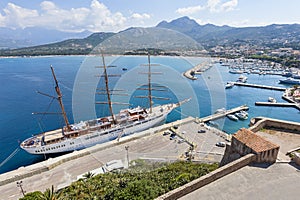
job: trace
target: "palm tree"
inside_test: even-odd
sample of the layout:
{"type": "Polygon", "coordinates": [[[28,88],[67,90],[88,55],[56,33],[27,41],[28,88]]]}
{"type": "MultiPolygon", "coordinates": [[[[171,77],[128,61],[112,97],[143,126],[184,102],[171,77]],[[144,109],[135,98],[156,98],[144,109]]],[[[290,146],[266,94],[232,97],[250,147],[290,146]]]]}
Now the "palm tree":
{"type": "Polygon", "coordinates": [[[88,172],[82,176],[86,179],[93,177],[95,174],[89,171],[90,172],[88,172]]]}
{"type": "Polygon", "coordinates": [[[54,186],[52,185],[51,189],[47,188],[45,192],[40,194],[40,198],[38,199],[45,200],[59,200],[62,193],[60,192],[55,192],[54,190],[54,186]]]}

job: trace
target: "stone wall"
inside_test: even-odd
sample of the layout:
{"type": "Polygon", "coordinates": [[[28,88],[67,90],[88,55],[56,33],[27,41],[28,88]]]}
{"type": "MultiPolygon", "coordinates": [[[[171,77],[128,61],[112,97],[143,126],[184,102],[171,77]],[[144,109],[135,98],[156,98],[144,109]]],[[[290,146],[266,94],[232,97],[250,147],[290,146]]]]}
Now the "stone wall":
{"type": "Polygon", "coordinates": [[[251,121],[249,130],[256,132],[264,128],[272,128],[288,130],[293,131],[300,132],[300,123],[288,121],[274,119],[261,117],[259,117],[251,119],[251,121]]]}
{"type": "Polygon", "coordinates": [[[249,154],[236,160],[228,164],[221,167],[210,173],[182,186],[163,195],[157,198],[156,200],[172,200],[177,199],[200,188],[212,182],[229,174],[249,164],[254,160],[256,159],[256,155],[254,154],[249,154]]]}

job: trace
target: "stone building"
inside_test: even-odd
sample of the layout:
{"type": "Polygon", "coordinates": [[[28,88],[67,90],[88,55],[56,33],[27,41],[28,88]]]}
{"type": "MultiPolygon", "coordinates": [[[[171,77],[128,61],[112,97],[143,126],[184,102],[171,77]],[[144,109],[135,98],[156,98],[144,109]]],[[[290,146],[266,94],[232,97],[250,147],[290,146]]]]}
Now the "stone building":
{"type": "Polygon", "coordinates": [[[232,136],[231,145],[226,147],[225,155],[224,156],[221,162],[221,165],[224,165],[230,162],[248,154],[252,153],[256,155],[254,160],[252,161],[254,162],[263,163],[261,162],[271,163],[276,162],[277,157],[279,150],[279,145],[277,145],[271,142],[249,130],[244,128],[243,128],[238,131],[232,136]]]}

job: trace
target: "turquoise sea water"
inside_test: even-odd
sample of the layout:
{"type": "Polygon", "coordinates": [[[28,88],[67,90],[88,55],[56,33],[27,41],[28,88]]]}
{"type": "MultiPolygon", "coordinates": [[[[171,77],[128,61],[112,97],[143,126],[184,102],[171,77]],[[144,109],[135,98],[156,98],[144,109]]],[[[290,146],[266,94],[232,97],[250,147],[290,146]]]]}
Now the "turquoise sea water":
{"type": "MultiPolygon", "coordinates": [[[[0,164],[0,173],[15,169],[43,160],[45,157],[31,155],[18,148],[20,141],[40,132],[60,128],[63,124],[62,117],[55,115],[32,115],[32,112],[59,112],[57,102],[45,96],[37,94],[36,90],[55,96],[54,85],[49,66],[53,64],[64,98],[64,102],[67,114],[71,122],[90,119],[96,116],[105,116],[109,113],[106,105],[95,105],[96,101],[105,101],[104,96],[95,95],[96,88],[102,87],[102,79],[96,78],[97,73],[101,74],[101,70],[94,67],[100,65],[100,58],[79,56],[57,56],[55,57],[8,58],[0,58],[0,164]]],[[[236,86],[225,91],[224,86],[227,81],[235,81],[239,75],[229,73],[227,68],[217,63],[202,75],[198,75],[198,80],[192,81],[183,77],[182,72],[203,61],[203,58],[153,57],[152,58],[152,72],[158,72],[152,75],[152,82],[157,85],[157,89],[164,87],[164,91],[153,91],[153,96],[162,96],[170,98],[170,100],[153,100],[155,104],[174,102],[192,97],[191,101],[185,104],[180,108],[170,114],[167,121],[173,121],[185,116],[203,117],[212,113],[217,109],[222,107],[231,108],[245,104],[250,107],[248,120],[235,122],[225,118],[218,121],[221,129],[229,133],[233,133],[242,127],[248,127],[250,117],[263,116],[295,121],[300,121],[299,111],[293,108],[265,107],[257,107],[253,105],[257,101],[267,101],[269,96],[274,97],[279,101],[283,101],[281,98],[282,92],[236,86]]],[[[106,58],[107,65],[114,65],[108,73],[119,74],[123,76],[112,78],[110,88],[123,89],[129,96],[113,96],[114,101],[129,102],[133,107],[138,105],[147,107],[149,103],[144,99],[133,97],[148,94],[143,90],[137,90],[137,88],[143,88],[142,84],[147,84],[147,74],[142,74],[147,71],[147,57],[141,56],[132,56],[128,57],[110,57],[106,58]]],[[[250,74],[246,75],[249,83],[283,86],[278,84],[278,80],[284,78],[279,76],[250,74]]],[[[115,112],[126,107],[117,105],[113,107],[115,112]]]]}

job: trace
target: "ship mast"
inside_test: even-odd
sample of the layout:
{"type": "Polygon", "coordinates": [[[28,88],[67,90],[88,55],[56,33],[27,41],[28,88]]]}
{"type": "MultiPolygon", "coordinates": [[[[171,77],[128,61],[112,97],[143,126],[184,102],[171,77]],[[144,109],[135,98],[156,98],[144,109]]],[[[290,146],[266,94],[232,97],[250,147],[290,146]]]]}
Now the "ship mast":
{"type": "Polygon", "coordinates": [[[52,73],[55,83],[55,90],[57,94],[57,99],[59,102],[64,120],[65,123],[68,131],[71,131],[71,128],[66,114],[62,100],[62,95],[59,87],[58,82],[56,78],[56,76],[54,72],[54,70],[52,66],[50,66],[52,73]]]}
{"type": "Polygon", "coordinates": [[[148,93],[149,105],[150,113],[152,113],[152,100],[151,85],[151,68],[150,59],[150,55],[148,52],[148,93]]]}
{"type": "Polygon", "coordinates": [[[159,72],[151,72],[151,66],[159,66],[159,64],[151,64],[150,59],[150,54],[148,51],[148,63],[146,64],[142,64],[142,66],[147,66],[148,68],[148,72],[144,73],[142,72],[139,74],[146,74],[148,75],[148,79],[147,88],[139,88],[136,90],[148,90],[148,95],[142,96],[135,96],[135,98],[147,98],[149,101],[149,113],[152,113],[153,109],[152,110],[153,104],[153,99],[168,100],[169,100],[169,98],[161,97],[152,96],[152,91],[166,91],[164,86],[156,86],[152,85],[151,81],[152,77],[152,73],[154,75],[159,75],[163,73],[159,72]],[[158,88],[158,87],[162,87],[163,88],[158,88]]]}
{"type": "Polygon", "coordinates": [[[108,79],[107,69],[105,64],[105,60],[102,52],[102,60],[104,72],[105,83],[105,87],[107,96],[108,104],[110,113],[114,124],[116,124],[116,122],[114,116],[112,107],[111,96],[108,83],[109,80],[108,79]]]}

